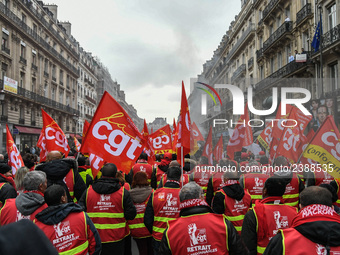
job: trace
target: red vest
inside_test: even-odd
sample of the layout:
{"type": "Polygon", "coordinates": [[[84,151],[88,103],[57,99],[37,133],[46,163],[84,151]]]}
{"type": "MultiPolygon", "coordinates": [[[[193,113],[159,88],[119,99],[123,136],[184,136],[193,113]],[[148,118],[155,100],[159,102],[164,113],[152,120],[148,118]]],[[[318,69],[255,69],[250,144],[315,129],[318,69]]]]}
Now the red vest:
{"type": "Polygon", "coordinates": [[[152,166],[146,162],[147,163],[139,162],[141,163],[137,163],[133,166],[132,171],[133,169],[133,175],[134,175],[138,172],[145,172],[147,175],[148,180],[149,184],[151,182],[152,170],[152,166]]]}
{"type": "Polygon", "coordinates": [[[331,181],[334,180],[334,177],[333,177],[329,174],[326,172],[320,171],[322,172],[316,172],[314,173],[315,179],[315,185],[318,186],[321,184],[330,184],[331,181]]]}
{"type": "MultiPolygon", "coordinates": [[[[182,180],[183,182],[183,186],[189,182],[189,175],[187,174],[183,174],[179,182],[180,182],[180,187],[182,187],[182,180]]],[[[163,174],[162,181],[163,186],[164,186],[167,180],[167,175],[165,174],[164,176],[163,174]]]]}
{"type": "Polygon", "coordinates": [[[274,197],[270,197],[263,200],[259,204],[259,206],[256,204],[253,210],[257,220],[257,254],[263,254],[265,249],[269,242],[272,237],[276,235],[279,229],[283,229],[291,227],[293,219],[297,214],[296,208],[289,206],[281,204],[265,204],[266,200],[270,201],[274,197]]]}
{"type": "Polygon", "coordinates": [[[203,213],[205,214],[200,214],[183,217],[168,222],[168,228],[166,235],[171,252],[176,255],[211,254],[229,254],[227,241],[228,239],[228,232],[224,216],[211,213],[203,213]]]}
{"type": "Polygon", "coordinates": [[[68,188],[69,193],[74,202],[78,202],[77,201],[74,195],[74,188],[75,182],[74,173],[73,169],[71,169],[64,178],[63,180],[66,185],[68,188]]]}
{"type": "Polygon", "coordinates": [[[157,189],[159,185],[161,179],[165,173],[165,172],[160,169],[159,168],[158,166],[156,169],[156,173],[157,185],[157,189]]]}
{"type": "Polygon", "coordinates": [[[287,184],[285,192],[283,196],[283,201],[285,205],[289,205],[298,208],[299,200],[299,179],[295,173],[293,173],[293,176],[291,182],[287,184]]]}
{"type": "Polygon", "coordinates": [[[124,188],[122,187],[117,191],[113,193],[109,194],[99,194],[93,190],[92,186],[90,186],[87,191],[86,202],[87,208],[87,212],[96,227],[101,238],[102,243],[114,242],[121,240],[128,235],[130,232],[125,220],[124,215],[123,200],[124,192],[124,188]]]}
{"type": "Polygon", "coordinates": [[[134,203],[135,206],[137,211],[137,215],[136,215],[135,219],[131,220],[128,221],[128,225],[131,232],[131,236],[135,238],[141,238],[150,237],[151,235],[144,223],[144,215],[146,208],[146,206],[151,195],[151,193],[146,200],[144,202],[140,203],[134,203]]]}
{"type": "Polygon", "coordinates": [[[256,201],[258,200],[259,202],[262,198],[262,192],[264,185],[265,181],[268,179],[268,175],[260,173],[248,173],[243,176],[243,185],[244,189],[246,189],[250,195],[252,200],[252,205],[254,206],[256,201]]]}
{"type": "Polygon", "coordinates": [[[223,174],[225,173],[221,172],[215,172],[214,174],[213,172],[211,179],[212,179],[213,193],[215,196],[215,193],[223,187],[224,183],[224,179],[223,174]]]}
{"type": "Polygon", "coordinates": [[[204,191],[204,195],[206,195],[207,188],[208,186],[209,180],[212,174],[209,169],[210,168],[207,168],[211,166],[203,165],[198,168],[195,167],[193,174],[194,180],[203,190],[204,191]]]}
{"type": "Polygon", "coordinates": [[[88,249],[89,245],[87,233],[87,226],[85,214],[84,212],[73,212],[68,215],[65,219],[58,224],[51,225],[47,225],[37,220],[35,220],[36,225],[42,230],[57,250],[60,255],[65,254],[84,255],[88,254],[88,249]]]}
{"type": "Polygon", "coordinates": [[[0,225],[5,225],[11,223],[16,222],[22,219],[28,219],[32,221],[35,219],[36,214],[37,214],[47,207],[45,203],[30,215],[25,216],[20,213],[17,208],[15,202],[15,198],[11,199],[7,199],[3,207],[1,208],[0,213],[0,225]]]}
{"type": "MultiPolygon", "coordinates": [[[[327,254],[327,252],[326,247],[320,244],[315,243],[305,237],[296,230],[294,228],[290,228],[288,229],[280,230],[282,234],[283,242],[283,248],[286,254],[312,255],[322,255],[327,254]]],[[[330,254],[340,254],[340,246],[336,247],[331,247],[330,252],[330,254]]]]}
{"type": "Polygon", "coordinates": [[[162,239],[163,233],[165,231],[167,222],[170,220],[177,219],[180,213],[179,207],[180,203],[179,196],[180,188],[170,188],[164,187],[159,189],[154,192],[153,201],[152,200],[154,215],[153,232],[152,234],[153,238],[159,241],[162,239]]]}
{"type": "Polygon", "coordinates": [[[224,204],[225,210],[224,215],[226,215],[226,217],[233,225],[238,232],[240,234],[241,234],[242,226],[244,217],[246,213],[251,206],[251,197],[247,191],[245,189],[245,194],[241,201],[237,201],[237,200],[230,197],[225,193],[223,189],[222,189],[217,192],[221,192],[225,197],[224,204]]]}

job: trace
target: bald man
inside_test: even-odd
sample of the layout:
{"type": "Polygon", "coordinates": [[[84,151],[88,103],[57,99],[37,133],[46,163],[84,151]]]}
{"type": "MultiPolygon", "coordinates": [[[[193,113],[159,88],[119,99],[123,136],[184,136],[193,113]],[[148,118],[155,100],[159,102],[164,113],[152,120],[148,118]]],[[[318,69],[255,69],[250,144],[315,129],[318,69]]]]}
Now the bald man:
{"type": "Polygon", "coordinates": [[[34,169],[42,171],[46,173],[48,182],[48,186],[54,184],[58,184],[64,187],[66,191],[68,197],[68,201],[72,201],[77,202],[81,197],[83,193],[87,188],[77,169],[78,169],[77,162],[73,159],[68,158],[63,160],[62,155],[59,151],[52,151],[47,154],[45,163],[39,165],[34,169]]]}

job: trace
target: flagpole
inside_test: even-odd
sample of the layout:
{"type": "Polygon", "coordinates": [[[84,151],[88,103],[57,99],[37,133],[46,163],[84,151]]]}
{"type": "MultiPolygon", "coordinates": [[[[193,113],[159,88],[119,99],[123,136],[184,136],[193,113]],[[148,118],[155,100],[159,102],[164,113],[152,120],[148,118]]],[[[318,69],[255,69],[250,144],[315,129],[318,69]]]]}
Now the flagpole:
{"type": "Polygon", "coordinates": [[[182,165],[181,170],[181,178],[182,188],[183,186],[183,174],[184,160],[183,150],[183,146],[181,146],[181,167],[182,165]]]}

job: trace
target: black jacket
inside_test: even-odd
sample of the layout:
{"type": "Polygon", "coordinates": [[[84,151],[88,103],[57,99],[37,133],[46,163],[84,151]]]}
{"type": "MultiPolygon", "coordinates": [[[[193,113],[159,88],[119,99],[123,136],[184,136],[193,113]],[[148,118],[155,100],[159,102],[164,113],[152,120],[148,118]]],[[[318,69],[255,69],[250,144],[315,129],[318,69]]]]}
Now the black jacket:
{"type": "MultiPolygon", "coordinates": [[[[78,205],[72,202],[70,203],[62,204],[54,206],[50,206],[45,209],[36,215],[36,219],[46,225],[54,225],[59,223],[65,219],[69,214],[83,212],[83,209],[78,205]]],[[[92,221],[89,216],[85,213],[87,227],[83,230],[87,230],[89,229],[93,234],[94,239],[90,240],[89,241],[89,246],[94,245],[90,242],[95,242],[95,249],[93,253],[90,253],[94,255],[99,255],[101,251],[101,242],[99,234],[92,221]]]]}
{"type": "MultiPolygon", "coordinates": [[[[119,180],[115,178],[109,178],[101,177],[101,178],[97,180],[93,183],[92,187],[94,191],[100,194],[111,194],[119,190],[121,187],[119,180]]],[[[123,203],[124,212],[124,216],[126,220],[132,220],[135,218],[136,214],[136,209],[131,198],[130,193],[126,190],[124,190],[123,203]]],[[[86,210],[87,191],[85,191],[82,196],[79,202],[80,205],[86,210]]]]}
{"type": "MultiPolygon", "coordinates": [[[[154,167],[153,170],[151,178],[151,187],[156,190],[158,188],[157,181],[157,177],[156,173],[157,171],[157,167],[154,167]]],[[[158,165],[159,170],[163,171],[163,173],[166,173],[168,168],[168,165],[158,165]]]]}
{"type": "MultiPolygon", "coordinates": [[[[48,187],[54,184],[58,184],[64,187],[68,191],[68,188],[63,180],[64,178],[72,168],[74,172],[74,195],[78,202],[87,187],[79,173],[77,169],[78,168],[76,160],[70,159],[58,159],[60,160],[55,160],[41,164],[36,166],[35,170],[39,170],[45,172],[47,176],[48,187]]],[[[68,201],[72,201],[72,200],[70,195],[67,191],[68,201]]]]}
{"type": "MultiPolygon", "coordinates": [[[[340,224],[336,222],[328,221],[314,221],[316,222],[311,222],[300,225],[295,228],[299,233],[313,242],[320,244],[327,247],[327,246],[332,247],[340,246],[340,224]]],[[[282,236],[280,231],[278,234],[271,239],[263,255],[283,254],[282,236]]],[[[315,251],[311,251],[312,254],[315,251]]],[[[305,252],[308,253],[308,251],[305,252]]]]}
{"type": "MultiPolygon", "coordinates": [[[[239,185],[241,184],[231,184],[233,185],[225,186],[223,188],[224,193],[225,192],[227,196],[238,201],[242,200],[245,194],[244,189],[239,185]]],[[[214,197],[213,199],[212,208],[215,213],[222,214],[225,212],[225,197],[222,193],[218,192],[214,197]]]]}
{"type": "Polygon", "coordinates": [[[0,203],[1,201],[3,205],[4,204],[6,199],[12,198],[16,198],[17,197],[17,193],[15,189],[10,182],[7,181],[4,177],[0,175],[0,186],[3,183],[5,183],[0,190],[0,203]]]}
{"type": "MultiPolygon", "coordinates": [[[[144,223],[151,234],[152,232],[153,225],[154,219],[154,211],[152,202],[154,193],[152,193],[148,201],[144,216],[144,223]]],[[[172,182],[166,182],[164,186],[164,187],[173,188],[178,188],[180,187],[179,184],[172,182]]]]}
{"type": "MultiPolygon", "coordinates": [[[[225,220],[228,231],[227,235],[228,239],[228,242],[229,254],[234,255],[245,255],[247,254],[247,250],[240,237],[233,225],[232,226],[231,222],[226,219],[225,220]]],[[[187,208],[183,210],[181,210],[180,214],[181,218],[182,216],[186,216],[198,214],[207,213],[207,212],[212,213],[212,211],[210,207],[206,206],[197,206],[195,207],[187,208]]],[[[166,229],[163,235],[163,237],[161,241],[159,250],[159,254],[165,255],[169,255],[173,253],[171,251],[169,248],[168,239],[167,241],[166,235],[167,229],[166,229]]],[[[213,224],[211,227],[213,228],[213,224]]],[[[204,220],[204,218],[201,219],[204,220]]]]}

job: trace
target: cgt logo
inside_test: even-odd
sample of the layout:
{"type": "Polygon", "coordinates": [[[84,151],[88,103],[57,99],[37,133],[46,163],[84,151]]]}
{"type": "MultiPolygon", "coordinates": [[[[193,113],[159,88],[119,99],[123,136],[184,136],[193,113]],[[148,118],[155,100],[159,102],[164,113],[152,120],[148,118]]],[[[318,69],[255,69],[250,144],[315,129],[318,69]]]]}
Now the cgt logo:
{"type": "MultiPolygon", "coordinates": [[[[302,105],[308,102],[311,98],[311,93],[307,89],[295,87],[281,87],[281,115],[286,115],[286,105],[290,104],[294,105],[301,110],[303,114],[307,115],[311,115],[307,109],[302,105]],[[300,93],[306,96],[303,98],[287,98],[287,94],[291,94],[292,93],[300,93]]],[[[245,100],[243,91],[238,87],[234,85],[226,84],[216,84],[215,87],[217,89],[228,89],[232,95],[233,103],[233,115],[244,115],[244,104],[245,100]],[[238,104],[243,103],[243,108],[238,104]]],[[[278,88],[274,86],[272,90],[272,94],[273,102],[271,108],[267,110],[258,110],[254,108],[253,99],[253,87],[249,85],[247,96],[248,107],[249,111],[255,115],[263,116],[268,115],[274,113],[277,107],[278,103],[278,88]]],[[[207,114],[207,94],[211,97],[216,105],[217,105],[216,101],[212,93],[205,89],[197,87],[197,88],[206,92],[206,94],[201,94],[201,112],[202,116],[207,114]]],[[[221,98],[213,87],[205,83],[197,82],[199,84],[203,85],[211,90],[215,94],[219,101],[222,106],[221,98]]]]}

